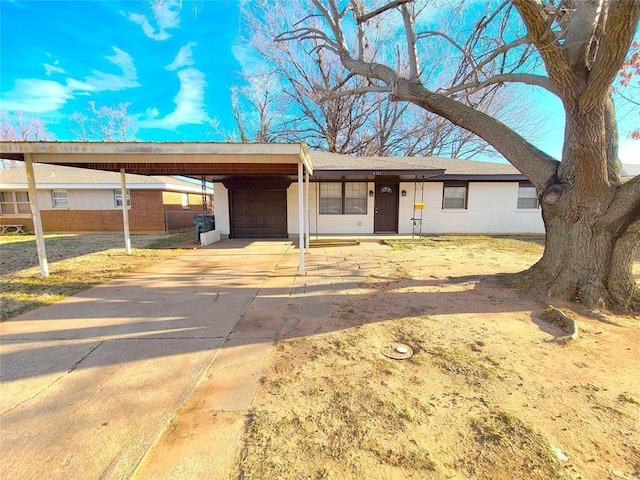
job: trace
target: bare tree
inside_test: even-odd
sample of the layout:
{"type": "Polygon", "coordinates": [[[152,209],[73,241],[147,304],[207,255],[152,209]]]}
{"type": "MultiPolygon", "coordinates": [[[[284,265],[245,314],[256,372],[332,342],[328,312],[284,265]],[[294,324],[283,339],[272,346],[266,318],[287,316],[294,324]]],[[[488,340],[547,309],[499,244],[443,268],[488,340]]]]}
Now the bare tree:
{"type": "Polygon", "coordinates": [[[308,0],[308,14],[277,40],[307,42],[333,53],[353,76],[367,78],[371,86],[359,86],[346,93],[357,94],[366,91],[387,92],[392,99],[410,102],[481,137],[530,179],[539,193],[546,230],[546,246],[542,259],[513,280],[535,291],[570,300],[577,300],[589,307],[608,307],[624,310],[640,308],[640,292],[632,274],[633,256],[640,242],[640,176],[621,185],[617,152],[617,129],[611,92],[613,83],[624,61],[639,23],[640,2],[635,0],[516,0],[485,3],[481,13],[477,1],[469,8],[449,9],[447,22],[457,28],[431,29],[433,22],[419,16],[425,13],[434,15],[435,3],[400,0],[368,7],[362,0],[308,0]],[[544,153],[507,125],[461,100],[469,94],[513,84],[526,84],[545,89],[561,99],[566,118],[562,158],[557,160],[544,153]],[[369,44],[380,39],[376,29],[391,23],[400,32],[374,50],[369,44]],[[455,57],[426,58],[435,41],[449,45],[455,57]],[[447,76],[423,77],[426,61],[438,63],[447,76]],[[402,61],[392,61],[391,49],[402,61]],[[473,11],[473,25],[467,24],[473,11]],[[402,35],[402,47],[395,45],[402,35]],[[460,34],[472,31],[465,39],[460,34]]]}
{"type": "MultiPolygon", "coordinates": [[[[272,137],[280,140],[305,141],[313,148],[355,155],[443,155],[464,157],[479,153],[498,155],[492,148],[475,136],[410,103],[390,102],[387,95],[375,94],[379,87],[372,84],[370,79],[351,74],[340,62],[339,58],[324,48],[322,39],[306,37],[304,42],[272,42],[283,31],[297,26],[297,21],[306,15],[305,4],[276,1],[261,9],[253,3],[243,13],[249,30],[248,41],[261,55],[262,62],[257,62],[244,74],[250,84],[263,75],[261,68],[281,78],[281,92],[270,90],[270,96],[279,95],[278,104],[287,104],[288,112],[271,122],[272,137]],[[340,94],[356,90],[364,94],[356,96],[340,94]]],[[[498,115],[505,112],[505,90],[495,89],[464,95],[463,101],[473,102],[475,107],[487,113],[498,115]]],[[[530,132],[541,132],[539,125],[521,121],[519,127],[530,132]]],[[[322,29],[322,21],[315,17],[308,17],[309,28],[322,29]]],[[[368,39],[363,42],[366,49],[375,52],[381,47],[368,39]]],[[[523,118],[519,111],[514,116],[512,111],[509,119],[512,124],[523,118]]],[[[389,29],[379,31],[379,36],[390,35],[389,29]]],[[[424,73],[435,74],[429,68],[424,73]]]]}
{"type": "Polygon", "coordinates": [[[89,101],[87,111],[88,115],[81,112],[74,112],[69,118],[71,125],[69,128],[72,134],[80,141],[100,141],[107,142],[130,141],[134,139],[137,131],[137,126],[135,121],[128,113],[129,103],[119,103],[118,105],[106,106],[97,106],[96,101],[89,101]]]}
{"type": "Polygon", "coordinates": [[[274,76],[267,73],[247,77],[247,85],[240,87],[232,87],[231,92],[232,111],[240,137],[241,142],[253,141],[266,143],[279,140],[273,127],[274,123],[281,122],[284,112],[280,100],[276,84],[277,80],[274,76]]]}
{"type": "MultiPolygon", "coordinates": [[[[45,125],[39,118],[27,115],[23,112],[18,112],[11,114],[5,110],[0,110],[0,141],[49,141],[54,139],[54,135],[47,131],[45,125]]],[[[11,160],[6,160],[2,159],[2,168],[12,168],[16,167],[16,162],[11,160]]]]}

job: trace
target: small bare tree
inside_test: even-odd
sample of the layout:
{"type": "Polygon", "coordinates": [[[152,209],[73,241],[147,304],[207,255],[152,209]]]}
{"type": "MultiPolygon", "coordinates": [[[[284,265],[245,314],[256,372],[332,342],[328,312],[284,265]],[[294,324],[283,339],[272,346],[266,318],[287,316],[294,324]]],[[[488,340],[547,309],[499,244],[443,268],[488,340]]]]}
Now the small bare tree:
{"type": "MultiPolygon", "coordinates": [[[[6,110],[0,110],[0,141],[49,141],[54,139],[54,135],[47,131],[45,126],[41,119],[33,116],[29,116],[22,112],[17,112],[12,115],[6,110]]],[[[2,159],[2,168],[13,168],[17,165],[15,161],[2,159]]]]}
{"type": "Polygon", "coordinates": [[[76,139],[82,141],[124,142],[133,140],[137,131],[137,126],[135,121],[128,113],[129,103],[120,103],[116,105],[108,106],[98,106],[95,101],[89,101],[87,109],[88,115],[82,112],[74,112],[69,118],[71,125],[69,129],[76,139]]]}

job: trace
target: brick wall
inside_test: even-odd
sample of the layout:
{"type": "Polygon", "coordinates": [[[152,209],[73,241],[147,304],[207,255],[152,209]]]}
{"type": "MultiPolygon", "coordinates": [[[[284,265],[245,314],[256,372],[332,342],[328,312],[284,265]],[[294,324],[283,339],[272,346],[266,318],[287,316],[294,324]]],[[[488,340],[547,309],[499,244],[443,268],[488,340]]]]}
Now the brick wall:
{"type": "MultiPolygon", "coordinates": [[[[193,215],[202,213],[202,196],[198,194],[189,194],[189,209],[182,209],[182,194],[177,192],[145,191],[135,190],[131,192],[132,207],[129,211],[129,220],[131,232],[136,233],[162,233],[169,231],[186,230],[194,227],[193,215]]],[[[47,233],[78,232],[121,232],[123,228],[122,211],[118,209],[100,210],[87,210],[41,209],[41,215],[43,230],[47,233]]],[[[0,216],[0,224],[21,224],[29,231],[34,232],[32,217],[14,217],[0,216]]]]}
{"type": "MultiPolygon", "coordinates": [[[[41,210],[41,217],[44,233],[69,232],[123,232],[122,210],[117,210],[41,210]]],[[[129,220],[131,233],[165,233],[164,207],[162,201],[162,191],[131,191],[131,197],[132,207],[129,211],[129,220]]],[[[1,223],[19,223],[24,225],[28,230],[33,231],[33,223],[31,219],[23,218],[17,219],[3,218],[1,223]]]]}

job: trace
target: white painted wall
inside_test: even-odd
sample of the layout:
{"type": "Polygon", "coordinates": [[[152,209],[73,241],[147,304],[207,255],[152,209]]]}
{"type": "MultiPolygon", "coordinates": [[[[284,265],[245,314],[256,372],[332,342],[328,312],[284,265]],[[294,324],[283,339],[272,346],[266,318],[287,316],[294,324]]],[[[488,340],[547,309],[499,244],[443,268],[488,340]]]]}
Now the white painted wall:
{"type": "MultiPolygon", "coordinates": [[[[121,210],[115,206],[113,190],[67,190],[68,208],[54,208],[53,203],[51,190],[38,190],[38,202],[41,210],[121,210]]],[[[59,190],[64,191],[64,189],[59,190]]]]}
{"type": "MultiPolygon", "coordinates": [[[[424,197],[421,191],[421,184],[417,185],[416,202],[424,201],[425,207],[422,213],[422,234],[466,233],[471,234],[543,234],[544,230],[540,209],[517,209],[518,182],[473,182],[469,183],[468,208],[463,210],[442,209],[443,182],[424,183],[424,197]]],[[[367,197],[367,215],[318,215],[317,183],[312,182],[310,186],[310,225],[311,239],[314,234],[329,235],[372,235],[374,226],[374,197],[367,197]]],[[[399,190],[406,190],[408,195],[399,197],[399,212],[398,233],[408,235],[413,233],[413,222],[414,212],[418,217],[421,212],[413,210],[414,200],[414,182],[402,182],[399,190]]],[[[214,183],[216,228],[222,234],[230,234],[229,203],[228,190],[220,183],[214,183]]],[[[287,192],[287,216],[288,234],[295,238],[298,234],[298,198],[297,183],[292,183],[287,192]]],[[[369,182],[367,190],[374,190],[375,186],[374,182],[369,182]]]]}
{"type": "MultiPolygon", "coordinates": [[[[322,215],[318,214],[319,199],[317,194],[318,190],[318,184],[311,182],[310,187],[310,228],[311,238],[315,233],[324,234],[331,234],[342,235],[346,234],[357,235],[357,234],[366,235],[373,233],[373,227],[374,197],[367,197],[367,214],[359,215],[322,215]]],[[[289,235],[298,233],[298,201],[297,182],[291,185],[287,191],[287,215],[288,231],[289,235]]],[[[374,189],[374,183],[369,181],[367,191],[374,189]]]]}
{"type": "MultiPolygon", "coordinates": [[[[443,183],[424,183],[424,197],[421,191],[421,184],[417,185],[415,201],[420,202],[424,199],[425,208],[422,213],[422,234],[465,233],[488,234],[512,234],[545,233],[540,209],[517,209],[518,182],[473,182],[469,183],[468,208],[463,210],[442,209],[443,183]]],[[[318,215],[317,183],[310,184],[310,216],[311,234],[336,235],[359,235],[373,234],[374,226],[374,197],[368,197],[368,209],[366,215],[318,215]]],[[[414,182],[402,182],[399,189],[407,192],[406,196],[399,196],[399,211],[398,234],[413,234],[413,216],[419,217],[420,211],[414,211],[414,182]]],[[[293,183],[288,190],[288,230],[290,234],[297,234],[297,184],[293,183]]],[[[367,190],[375,190],[374,182],[369,182],[367,190]]]]}
{"type": "Polygon", "coordinates": [[[216,230],[220,232],[223,235],[230,235],[230,220],[229,215],[230,211],[229,206],[229,193],[227,188],[221,183],[213,183],[214,195],[214,209],[216,230]]]}
{"type": "MultiPolygon", "coordinates": [[[[443,182],[435,183],[425,183],[424,198],[425,207],[422,213],[422,234],[464,233],[489,234],[512,234],[545,233],[540,209],[517,209],[519,182],[469,182],[467,210],[442,209],[443,182]]],[[[414,216],[413,205],[414,183],[401,183],[401,189],[407,190],[407,197],[400,197],[399,226],[399,234],[412,234],[413,223],[410,219],[414,216]]],[[[418,183],[417,202],[423,197],[418,183]]],[[[421,213],[416,211],[416,217],[421,213]]]]}

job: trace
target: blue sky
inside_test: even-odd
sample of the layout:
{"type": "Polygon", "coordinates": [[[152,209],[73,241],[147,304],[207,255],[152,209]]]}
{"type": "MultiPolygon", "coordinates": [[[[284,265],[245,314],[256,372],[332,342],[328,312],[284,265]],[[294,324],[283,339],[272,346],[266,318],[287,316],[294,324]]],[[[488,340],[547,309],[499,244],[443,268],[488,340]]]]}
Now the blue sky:
{"type": "Polygon", "coordinates": [[[123,102],[130,103],[128,112],[137,117],[139,129],[137,137],[142,140],[168,141],[183,140],[206,140],[208,120],[230,118],[229,88],[237,81],[236,73],[242,69],[232,53],[238,38],[239,12],[235,1],[216,1],[198,2],[182,5],[180,1],[166,0],[162,8],[149,7],[150,1],[60,1],[0,0],[1,30],[1,107],[10,111],[20,111],[42,118],[57,140],[72,140],[68,117],[75,111],[85,112],[89,101],[108,106],[123,102]]]}
{"type": "MultiPolygon", "coordinates": [[[[216,120],[221,130],[229,132],[234,129],[230,100],[230,88],[242,81],[237,74],[252,62],[252,55],[242,41],[238,0],[163,0],[162,8],[153,8],[148,1],[0,0],[0,108],[41,118],[57,140],[73,140],[69,116],[75,112],[86,112],[90,100],[100,106],[111,106],[123,102],[130,103],[128,113],[136,117],[138,126],[137,139],[155,141],[221,141],[209,124],[216,120]]],[[[548,133],[537,145],[557,158],[561,151],[563,120],[560,102],[543,94],[536,94],[536,98],[548,113],[548,133]]],[[[620,111],[620,157],[625,162],[640,163],[640,142],[626,139],[625,132],[638,124],[637,111],[620,111]]]]}

